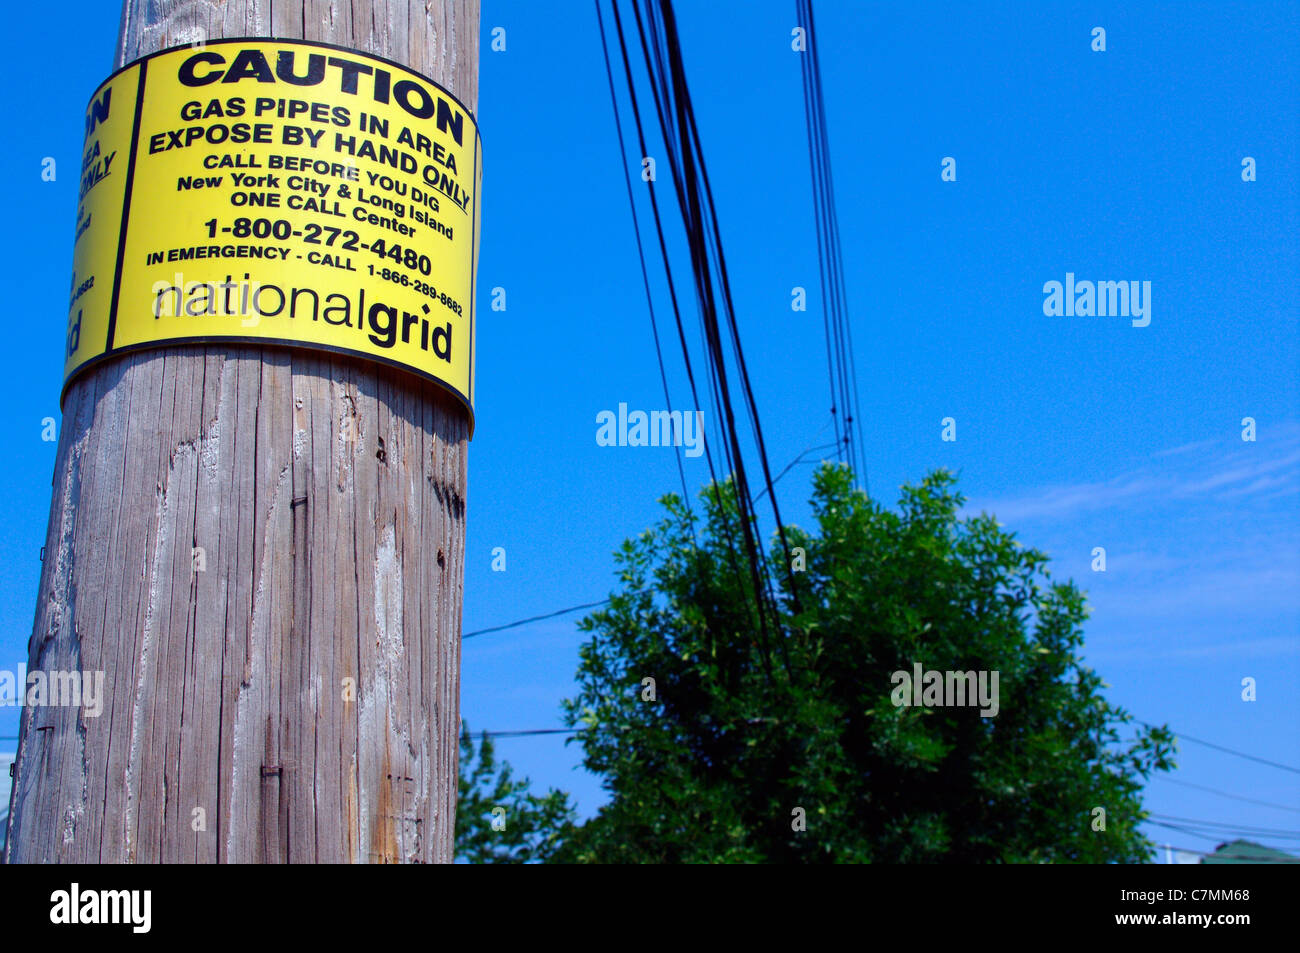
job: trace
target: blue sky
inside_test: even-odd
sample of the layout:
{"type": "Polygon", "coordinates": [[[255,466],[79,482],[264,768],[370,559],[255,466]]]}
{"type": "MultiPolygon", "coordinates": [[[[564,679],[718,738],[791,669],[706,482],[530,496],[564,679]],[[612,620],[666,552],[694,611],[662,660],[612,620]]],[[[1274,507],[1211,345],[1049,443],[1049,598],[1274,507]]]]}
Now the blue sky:
{"type": "MultiPolygon", "coordinates": [[[[972,510],[988,509],[1090,592],[1087,656],[1112,687],[1110,696],[1142,718],[1274,761],[1300,766],[1300,343],[1296,303],[1300,78],[1296,4],[1227,5],[1011,4],[814,2],[872,493],[892,503],[900,485],[939,465],[957,468],[972,510]],[[1121,317],[1045,317],[1042,285],[1070,273],[1081,279],[1151,281],[1152,323],[1140,329],[1121,317]],[[957,419],[957,442],[940,441],[941,419],[957,419]],[[1241,701],[1241,678],[1257,679],[1258,701],[1241,701]],[[940,181],[942,157],[957,159],[957,181],[940,181]],[[1094,546],[1107,548],[1107,572],[1090,570],[1094,546]],[[1242,157],[1255,157],[1258,181],[1242,182],[1242,157]],[[1106,28],[1106,52],[1090,49],[1093,27],[1106,28]],[[1257,420],[1257,441],[1240,439],[1245,416],[1257,420]]],[[[610,551],[657,518],[656,498],[679,484],[671,450],[596,446],[598,411],[663,405],[592,4],[547,5],[485,1],[479,120],[485,149],[477,343],[477,430],[470,453],[466,631],[604,598],[614,582],[610,551]],[[487,51],[493,27],[506,28],[506,51],[487,51]],[[507,311],[490,310],[491,288],[506,288],[507,311]],[[495,546],[507,549],[507,571],[490,571],[495,546]]],[[[829,407],[799,63],[790,46],[794,2],[678,2],[678,19],[756,397],[776,470],[825,437],[829,407]],[[791,287],[809,288],[809,311],[791,312],[791,287]]],[[[7,53],[16,82],[0,91],[10,136],[0,167],[14,188],[3,243],[10,311],[8,412],[0,420],[11,458],[0,605],[0,669],[21,663],[32,624],[55,446],[40,439],[42,417],[56,416],[83,104],[112,67],[117,5],[82,1],[56,19],[26,4],[15,8],[7,53]],[[57,158],[57,182],[40,181],[42,157],[57,158]]],[[[463,712],[474,728],[517,729],[559,726],[558,700],[571,692],[580,637],[569,617],[469,640],[463,652],[463,712]]],[[[1174,779],[1300,810],[1300,776],[1185,743],[1174,779]]],[[[580,748],[546,737],[500,740],[498,751],[537,783],[572,790],[585,814],[600,804],[599,783],[579,770],[580,748]]],[[[1300,831],[1291,813],[1157,780],[1148,787],[1148,808],[1165,815],[1300,831]]],[[[809,466],[796,466],[778,487],[786,519],[806,522],[809,466]]],[[[1206,851],[1215,841],[1153,826],[1155,840],[1206,851]]],[[[668,349],[675,407],[686,397],[675,349],[668,349]]],[[[693,488],[708,476],[703,458],[684,461],[693,488]]],[[[16,711],[0,708],[0,736],[16,733],[16,711]]],[[[1255,838],[1287,849],[1297,840],[1255,838]]]]}

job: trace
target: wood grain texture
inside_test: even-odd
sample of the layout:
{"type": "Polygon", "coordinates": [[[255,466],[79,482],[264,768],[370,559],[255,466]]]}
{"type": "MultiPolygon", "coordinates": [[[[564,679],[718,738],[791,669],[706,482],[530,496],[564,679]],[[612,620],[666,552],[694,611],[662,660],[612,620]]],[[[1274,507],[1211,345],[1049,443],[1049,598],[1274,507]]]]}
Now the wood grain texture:
{"type": "MultiPolygon", "coordinates": [[[[71,387],[64,404],[43,570],[28,667],[105,672],[104,706],[99,718],[75,708],[23,708],[7,860],[16,862],[449,862],[453,856],[468,425],[463,409],[435,386],[378,365],[296,349],[247,346],[186,346],[133,353],[87,372],[71,387]],[[203,571],[195,571],[195,548],[203,549],[203,571]],[[201,808],[207,830],[192,829],[201,808]]],[[[116,65],[169,46],[230,36],[270,36],[324,41],[388,57],[430,77],[475,109],[479,25],[478,0],[125,0],[116,65]]]]}

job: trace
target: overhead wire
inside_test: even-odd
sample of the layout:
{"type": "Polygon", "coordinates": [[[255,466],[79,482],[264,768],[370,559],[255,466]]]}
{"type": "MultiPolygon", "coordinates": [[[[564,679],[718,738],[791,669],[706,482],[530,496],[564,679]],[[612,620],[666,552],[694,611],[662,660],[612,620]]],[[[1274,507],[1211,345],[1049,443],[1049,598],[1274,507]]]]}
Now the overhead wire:
{"type": "MultiPolygon", "coordinates": [[[[649,196],[659,249],[664,267],[671,305],[692,398],[695,408],[701,407],[694,369],[682,322],[680,302],[669,256],[656,192],[651,181],[649,196]]],[[[625,40],[617,4],[611,0],[611,8],[631,104],[631,114],[635,123],[638,144],[643,157],[648,155],[646,140],[625,40]]],[[[739,575],[740,569],[735,544],[728,525],[723,526],[732,571],[739,575]]],[[[717,490],[718,478],[710,443],[707,439],[704,443],[704,452],[712,486],[717,490]]],[[[607,66],[609,61],[608,43],[600,10],[600,0],[596,0],[599,28],[607,66]]],[[[643,271],[643,276],[648,283],[648,274],[643,271]]],[[[720,506],[720,497],[715,497],[720,506]]]]}
{"type": "MultiPolygon", "coordinates": [[[[1192,742],[1199,745],[1237,756],[1244,759],[1249,760],[1293,773],[1300,774],[1300,768],[1256,756],[1214,743],[1202,740],[1175,730],[1175,735],[1180,739],[1192,742]]],[[[1148,722],[1137,719],[1137,723],[1149,728],[1159,727],[1148,722]]]]}
{"type": "Polygon", "coordinates": [[[1300,830],[1275,828],[1204,820],[1150,812],[1149,817],[1166,822],[1176,822],[1206,829],[1220,829],[1245,836],[1260,836],[1286,838],[1300,838],[1300,830]]]}
{"type": "Polygon", "coordinates": [[[467,639],[486,634],[503,631],[515,628],[531,623],[556,617],[584,609],[606,605],[611,600],[607,599],[568,607],[544,614],[530,617],[501,625],[475,630],[462,634],[462,641],[467,639]]]}
{"type": "MultiPolygon", "coordinates": [[[[639,3],[631,3],[660,129],[686,235],[696,293],[697,311],[702,325],[714,420],[722,430],[721,451],[735,487],[739,529],[752,592],[764,673],[770,682],[770,644],[774,638],[789,668],[764,552],[755,535],[755,514],[735,419],[711,270],[720,259],[720,241],[715,231],[711,257],[706,217],[709,212],[700,183],[708,177],[696,130],[689,118],[690,100],[670,3],[665,0],[658,5],[646,0],[644,18],[639,3]]],[[[614,24],[643,156],[648,153],[627,48],[627,40],[617,2],[611,2],[614,24]]],[[[699,399],[674,284],[670,279],[670,290],[682,349],[697,406],[699,399]]],[[[672,274],[653,180],[648,189],[666,272],[672,274]]],[[[739,568],[729,519],[722,521],[734,570],[739,568]]],[[[717,475],[709,452],[710,471],[716,491],[717,475]]],[[[765,457],[759,439],[760,457],[765,457]]],[[[778,532],[784,531],[778,518],[778,532]]]]}
{"type": "Polygon", "coordinates": [[[838,454],[840,460],[848,463],[869,496],[869,487],[851,323],[849,319],[843,257],[836,203],[819,54],[819,44],[811,0],[796,0],[796,18],[805,30],[805,46],[800,60],[817,242],[822,314],[826,345],[832,416],[836,419],[836,437],[841,443],[838,454]]]}
{"type": "MultiPolygon", "coordinates": [[[[646,7],[655,59],[646,66],[668,74],[660,85],[671,89],[680,148],[673,165],[682,174],[686,205],[682,210],[690,244],[698,298],[702,310],[711,365],[716,370],[734,477],[741,509],[741,527],[752,563],[755,589],[772,616],[783,661],[789,671],[790,662],[779,623],[765,555],[752,532],[757,519],[734,416],[722,330],[725,323],[738,382],[781,547],[788,551],[784,522],[775,496],[761,420],[741,341],[714,196],[686,76],[674,10],[670,0],[660,0],[657,7],[647,0],[646,7]]],[[[791,597],[797,612],[799,599],[791,568],[783,558],[781,563],[789,575],[791,597]]],[[[666,131],[672,127],[661,113],[659,121],[666,131]]],[[[645,30],[638,12],[638,27],[643,38],[645,30]]],[[[672,139],[671,132],[665,132],[665,141],[672,139]]]]}
{"type": "MultiPolygon", "coordinates": [[[[549,619],[585,609],[601,607],[610,603],[610,598],[597,601],[574,605],[543,614],[524,618],[499,625],[470,631],[462,634],[462,640],[486,634],[514,629],[535,622],[549,619]]],[[[802,461],[808,453],[830,448],[835,445],[829,443],[821,445],[810,445],[788,463],[774,480],[778,480],[795,465],[802,461]]],[[[831,425],[828,421],[814,436],[814,442],[831,425]]]]}
{"type": "MultiPolygon", "coordinates": [[[[648,273],[632,186],[617,97],[605,39],[603,19],[598,1],[596,9],[602,41],[602,50],[615,121],[619,150],[620,163],[622,167],[629,204],[633,221],[633,227],[659,370],[664,394],[665,404],[671,421],[672,403],[669,390],[648,273]]],[[[675,456],[683,494],[683,502],[689,514],[693,514],[690,494],[686,483],[680,442],[673,440],[675,456]]],[[[694,539],[694,519],[690,520],[694,539]]]]}
{"type": "Polygon", "coordinates": [[[1287,806],[1234,794],[1206,786],[1160,775],[1151,775],[1156,780],[1199,790],[1226,798],[1294,813],[1300,813],[1300,807],[1291,807],[1287,806]]]}

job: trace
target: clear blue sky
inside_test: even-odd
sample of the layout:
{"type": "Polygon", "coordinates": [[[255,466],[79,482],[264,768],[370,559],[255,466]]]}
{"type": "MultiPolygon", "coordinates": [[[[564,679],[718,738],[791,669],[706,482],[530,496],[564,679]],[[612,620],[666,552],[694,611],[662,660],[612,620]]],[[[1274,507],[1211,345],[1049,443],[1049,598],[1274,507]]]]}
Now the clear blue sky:
{"type": "MultiPolygon", "coordinates": [[[[959,469],[972,509],[989,509],[1090,591],[1087,657],[1137,716],[1278,762],[1300,766],[1300,353],[1296,291],[1300,132],[1297,5],[1065,4],[816,3],[824,83],[872,492],[892,502],[900,485],[941,464],[959,469]],[[1119,317],[1045,317],[1042,284],[1069,273],[1081,279],[1151,281],[1152,324],[1142,329],[1119,317]],[[957,158],[957,182],[940,182],[942,157],[957,158]],[[941,418],[957,419],[957,442],[940,441],[941,418]],[[1107,572],[1090,571],[1094,546],[1107,548],[1107,572]],[[1256,678],[1258,701],[1241,701],[1241,678],[1256,678]],[[1242,182],[1242,157],[1256,158],[1258,181],[1242,182]],[[1107,52],[1089,49],[1094,26],[1106,28],[1107,52]],[[1257,420],[1257,442],[1240,440],[1244,416],[1257,420]]],[[[478,342],[477,432],[471,448],[465,628],[470,630],[605,597],[613,583],[611,550],[657,518],[656,497],[678,486],[671,450],[597,447],[594,415],[621,403],[649,410],[663,404],[591,3],[544,4],[485,1],[479,117],[485,147],[478,342]],[[488,52],[491,28],[506,28],[507,51],[488,52]],[[492,287],[506,288],[508,310],[489,310],[492,287]],[[490,571],[494,546],[506,547],[507,572],[490,571]]],[[[824,439],[829,408],[798,57],[790,48],[794,2],[680,2],[679,23],[750,366],[775,468],[824,439]],[[790,311],[794,285],[811,289],[808,313],[790,311]]],[[[36,599],[55,445],[40,440],[42,417],[56,416],[84,102],[112,67],[117,4],[79,0],[53,17],[35,5],[14,5],[6,50],[12,80],[1,91],[8,135],[0,166],[11,187],[3,245],[10,316],[8,402],[0,430],[10,454],[5,529],[0,535],[0,669],[23,662],[36,599]],[[57,182],[39,178],[44,155],[58,160],[57,182]]],[[[468,641],[463,656],[463,712],[474,728],[514,729],[559,726],[558,700],[571,692],[580,636],[567,617],[468,641]]],[[[1300,776],[1184,743],[1176,780],[1300,809],[1300,776]]],[[[1300,831],[1300,815],[1158,780],[1148,786],[1148,807],[1159,814],[1300,831]]],[[[600,804],[599,783],[576,768],[581,751],[557,738],[502,739],[498,750],[537,783],[571,789],[586,813],[600,804]]],[[[805,521],[809,466],[796,467],[778,488],[788,519],[805,521]]],[[[1155,840],[1207,851],[1215,841],[1153,826],[1155,840]]],[[[0,708],[0,736],[16,733],[16,710],[0,708]]],[[[708,474],[703,459],[685,461],[693,487],[708,474]]],[[[1294,851],[1300,840],[1255,838],[1294,851]]]]}

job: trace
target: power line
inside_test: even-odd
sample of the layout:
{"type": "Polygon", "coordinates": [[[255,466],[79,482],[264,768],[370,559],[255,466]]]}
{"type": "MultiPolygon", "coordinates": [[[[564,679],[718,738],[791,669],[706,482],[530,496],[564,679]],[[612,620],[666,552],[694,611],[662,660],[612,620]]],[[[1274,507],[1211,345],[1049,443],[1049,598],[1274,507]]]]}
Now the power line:
{"type": "Polygon", "coordinates": [[[1300,838],[1300,830],[1294,830],[1260,827],[1252,825],[1245,825],[1203,820],[1156,813],[1151,813],[1150,817],[1160,819],[1164,821],[1173,821],[1208,829],[1221,828],[1233,833],[1255,836],[1267,836],[1287,838],[1300,838]]]}
{"type": "MultiPolygon", "coordinates": [[[[771,680],[771,642],[773,638],[788,672],[790,667],[765,550],[756,537],[756,512],[742,452],[724,339],[724,325],[743,409],[747,414],[778,534],[785,549],[785,529],[774,494],[761,424],[741,344],[717,214],[685,72],[673,9],[670,0],[644,0],[645,15],[636,1],[630,4],[649,82],[690,257],[696,302],[703,337],[713,416],[722,433],[722,455],[735,487],[737,520],[724,520],[731,568],[740,575],[731,524],[737,523],[744,551],[744,563],[754,595],[761,660],[767,679],[771,680]]],[[[697,406],[698,399],[659,211],[654,177],[650,178],[648,190],[684,359],[697,406]]],[[[648,154],[619,5],[612,1],[611,12],[642,155],[648,154]]],[[[716,493],[717,475],[707,440],[705,448],[716,493]]],[[[602,42],[608,51],[602,20],[602,42]]],[[[792,598],[799,600],[791,579],[792,598]]]]}
{"type": "MultiPolygon", "coordinates": [[[[511,629],[584,609],[606,605],[611,600],[607,599],[601,601],[568,607],[554,612],[519,620],[506,624],[465,633],[461,638],[465,639],[484,634],[511,629]]],[[[1173,729],[1176,737],[1228,754],[1293,773],[1300,773],[1299,768],[1256,756],[1225,746],[1194,737],[1173,729]]],[[[1217,795],[1286,811],[1300,813],[1300,809],[1258,800],[1159,775],[1152,775],[1160,780],[1200,789],[1217,795]]],[[[806,450],[782,471],[782,476],[809,451],[806,450]]],[[[1138,718],[1137,723],[1149,728],[1159,727],[1138,718]]],[[[0,740],[18,740],[14,737],[0,740]]]]}
{"type": "Polygon", "coordinates": [[[866,479],[866,457],[862,437],[855,358],[848,312],[845,273],[836,206],[819,57],[819,38],[815,26],[811,0],[796,0],[796,21],[804,25],[806,45],[800,60],[804,97],[823,316],[831,394],[831,413],[836,422],[836,435],[840,460],[846,460],[869,495],[869,486],[866,479]],[[842,424],[836,413],[843,412],[842,424]]]}
{"type": "MultiPolygon", "coordinates": [[[[527,618],[501,625],[464,633],[461,639],[466,639],[480,635],[516,628],[537,621],[544,620],[584,609],[602,606],[611,602],[608,598],[600,601],[568,607],[551,613],[527,618]]],[[[804,457],[813,452],[833,448],[836,444],[829,443],[808,447],[792,460],[786,466],[773,480],[774,485],[791,469],[800,462],[804,462],[804,457]]],[[[814,437],[814,441],[831,425],[828,421],[814,437]]],[[[767,492],[765,488],[756,498],[755,503],[767,492]]]]}
{"type": "Polygon", "coordinates": [[[1152,775],[1157,780],[1204,791],[1223,797],[1257,805],[1300,814],[1300,808],[1287,806],[1237,795],[1209,787],[1160,775],[1152,775]]]}
{"type": "Polygon", "coordinates": [[[1177,831],[1192,836],[1212,841],[1223,842],[1225,837],[1230,836],[1222,833],[1215,835],[1205,833],[1190,829],[1184,826],[1169,824],[1169,823],[1148,819],[1145,823],[1164,828],[1177,831]]]}
{"type": "MultiPolygon", "coordinates": [[[[1222,859],[1236,859],[1261,864],[1287,864],[1300,863],[1300,857],[1284,853],[1285,858],[1271,858],[1265,859],[1249,854],[1229,852],[1215,852],[1191,851],[1206,856],[1212,855],[1222,859]]],[[[1230,834],[1218,834],[1212,835],[1192,830],[1182,826],[1152,821],[1147,823],[1194,837],[1217,843],[1219,847],[1226,846],[1225,838],[1235,836],[1230,834]]],[[[1237,836],[1237,840],[1246,839],[1237,836]]],[[[1281,850],[1274,846],[1273,850],[1281,850]]]]}
{"type": "MultiPolygon", "coordinates": [[[[795,466],[800,463],[807,462],[817,462],[804,460],[808,453],[834,448],[838,446],[836,443],[828,443],[822,445],[811,447],[802,452],[783,469],[772,481],[774,485],[795,466]]],[[[756,497],[756,501],[766,494],[767,490],[765,487],[756,497]]]]}
{"type": "MultiPolygon", "coordinates": [[[[619,151],[620,164],[623,169],[626,190],[631,211],[637,248],[657,358],[666,406],[671,421],[672,402],[670,396],[651,291],[647,266],[638,221],[620,115],[599,1],[597,0],[596,7],[607,78],[614,114],[619,151]]],[[[691,499],[685,479],[681,446],[674,440],[675,456],[683,493],[683,503],[692,515],[691,499]]],[[[692,518],[692,533],[694,533],[694,522],[692,518]]]]}
{"type": "MultiPolygon", "coordinates": [[[[1199,739],[1175,730],[1174,732],[1178,739],[1182,739],[1243,758],[1293,773],[1300,774],[1300,768],[1265,759],[1224,746],[1199,739]]],[[[1138,719],[1138,723],[1148,728],[1155,728],[1160,727],[1138,719]]]]}
{"type": "MultiPolygon", "coordinates": [[[[464,633],[461,639],[466,639],[480,635],[516,628],[537,621],[544,620],[584,609],[597,607],[609,604],[610,598],[601,601],[568,607],[551,613],[527,618],[501,625],[464,633]]],[[[833,448],[836,444],[829,443],[808,447],[789,463],[773,480],[773,484],[779,481],[787,472],[805,459],[808,453],[833,448]]],[[[814,441],[830,424],[829,422],[814,437],[814,441]]],[[[755,499],[755,503],[768,491],[765,489],[755,499]]]]}
{"type": "Polygon", "coordinates": [[[462,635],[462,640],[485,634],[516,628],[534,622],[541,621],[584,609],[599,607],[608,604],[611,599],[607,598],[601,601],[572,606],[549,613],[523,619],[497,626],[471,631],[462,635]]]}
{"type": "MultiPolygon", "coordinates": [[[[1299,768],[1256,756],[1225,746],[1194,737],[1173,729],[1176,737],[1225,753],[1293,773],[1300,773],[1299,768]]],[[[566,608],[548,614],[532,617],[503,625],[466,633],[463,638],[509,629],[587,608],[592,608],[607,604],[609,599],[566,608]]],[[[1177,779],[1154,775],[1159,780],[1199,789],[1225,797],[1300,814],[1300,809],[1249,798],[1177,779]]],[[[1137,723],[1149,728],[1160,727],[1139,719],[1137,723]]],[[[798,462],[798,458],[785,468],[786,470],[798,462]]],[[[810,451],[804,451],[801,457],[810,451]]]]}
{"type": "MultiPolygon", "coordinates": [[[[589,726],[578,728],[555,728],[512,730],[498,730],[470,731],[466,733],[468,737],[486,735],[490,737],[516,737],[565,734],[574,735],[594,730],[595,726],[589,726]]],[[[753,725],[764,723],[777,723],[778,719],[760,716],[724,723],[728,725],[736,725],[740,724],[753,725]]],[[[633,730],[635,726],[631,725],[620,725],[611,730],[626,731],[633,730]]]]}
{"type": "MultiPolygon", "coordinates": [[[[788,671],[789,662],[778,622],[765,553],[755,536],[753,503],[736,424],[723,340],[723,321],[729,332],[740,392],[751,426],[764,479],[771,490],[771,478],[761,426],[740,340],[718,219],[699,132],[697,127],[676,28],[675,14],[670,0],[660,0],[658,7],[646,0],[646,17],[653,40],[654,62],[647,56],[647,70],[658,79],[677,125],[681,148],[671,158],[675,172],[681,172],[681,190],[687,201],[680,207],[693,267],[697,301],[704,327],[709,365],[717,384],[715,409],[725,425],[724,447],[736,486],[741,533],[749,560],[751,580],[759,606],[759,621],[766,665],[769,628],[773,630],[788,671]],[[671,82],[672,97],[666,96],[671,82]]],[[[785,550],[785,531],[775,496],[769,493],[777,530],[785,550]]],[[[646,34],[638,6],[633,5],[643,52],[647,49],[646,34]]],[[[659,109],[659,120],[667,141],[671,136],[664,109],[659,109]]]]}
{"type": "MultiPolygon", "coordinates": [[[[648,192],[658,244],[662,259],[674,319],[693,402],[697,409],[701,406],[689,347],[686,341],[680,305],[666,243],[656,191],[652,186],[648,192]]],[[[611,10],[615,27],[631,105],[631,114],[635,123],[638,143],[642,156],[648,155],[644,131],[620,16],[617,4],[611,0],[611,10]]],[[[740,581],[740,571],[734,539],[729,525],[724,525],[730,567],[740,581]]],[[[718,477],[710,441],[704,440],[704,452],[712,486],[717,487],[718,477]]],[[[598,23],[608,72],[609,44],[606,38],[599,4],[597,0],[598,23]]],[[[675,174],[672,179],[680,205],[684,207],[682,186],[675,174]]],[[[662,115],[658,88],[654,86],[652,74],[652,87],[658,112],[662,115]]],[[[710,382],[715,392],[714,405],[718,406],[713,369],[709,364],[710,382]]],[[[721,412],[714,415],[715,427],[723,424],[721,412]]],[[[760,603],[758,610],[761,624],[764,609],[760,603]]],[[[723,442],[724,451],[728,446],[723,442]]]]}

